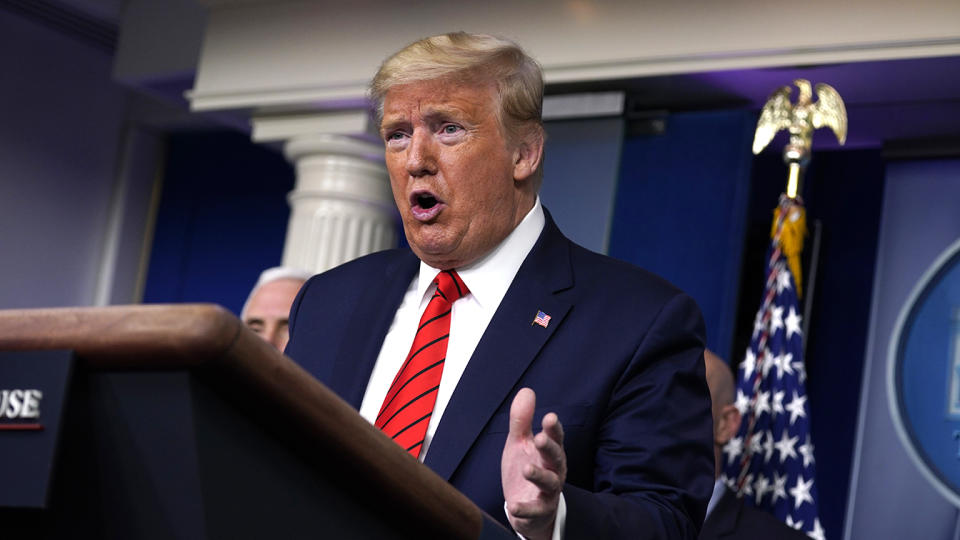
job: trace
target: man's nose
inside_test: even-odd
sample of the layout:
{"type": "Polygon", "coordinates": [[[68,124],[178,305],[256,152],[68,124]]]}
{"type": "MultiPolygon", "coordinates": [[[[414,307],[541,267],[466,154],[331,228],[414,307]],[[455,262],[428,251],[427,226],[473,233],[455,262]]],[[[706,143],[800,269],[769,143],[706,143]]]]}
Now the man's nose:
{"type": "Polygon", "coordinates": [[[268,325],[264,334],[267,341],[280,351],[283,352],[288,336],[286,327],[275,323],[268,325]]]}
{"type": "Polygon", "coordinates": [[[436,159],[435,155],[434,142],[431,136],[423,130],[415,130],[411,137],[407,152],[406,168],[409,175],[416,177],[421,176],[436,174],[436,159]]]}

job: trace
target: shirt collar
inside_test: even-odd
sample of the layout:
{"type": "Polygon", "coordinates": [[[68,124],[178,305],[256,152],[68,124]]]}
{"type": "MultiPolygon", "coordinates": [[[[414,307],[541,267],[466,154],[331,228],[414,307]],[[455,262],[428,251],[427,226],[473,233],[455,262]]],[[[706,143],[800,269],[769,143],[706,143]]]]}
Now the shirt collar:
{"type": "MultiPolygon", "coordinates": [[[[489,253],[472,264],[455,269],[481,307],[498,306],[526,257],[533,247],[545,225],[545,215],[538,195],[533,207],[509,235],[489,253]]],[[[432,267],[421,260],[417,287],[419,298],[423,298],[440,270],[432,267]]]]}
{"type": "Polygon", "coordinates": [[[718,478],[715,482],[714,489],[708,504],[705,515],[705,520],[712,512],[726,491],[726,484],[718,478]]]}

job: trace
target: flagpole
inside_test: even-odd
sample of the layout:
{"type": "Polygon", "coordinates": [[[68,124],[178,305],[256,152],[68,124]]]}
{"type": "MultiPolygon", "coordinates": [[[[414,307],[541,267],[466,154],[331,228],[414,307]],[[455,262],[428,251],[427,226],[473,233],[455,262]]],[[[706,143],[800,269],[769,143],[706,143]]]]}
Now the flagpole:
{"type": "MultiPolygon", "coordinates": [[[[811,253],[808,271],[806,295],[804,302],[802,330],[802,335],[808,336],[809,334],[811,316],[815,294],[815,289],[819,264],[819,258],[821,249],[822,231],[822,223],[818,218],[814,223],[813,239],[811,247],[811,253]]],[[[807,339],[803,343],[804,359],[807,345],[807,339]]]]}
{"type": "Polygon", "coordinates": [[[797,162],[788,162],[789,166],[789,174],[786,192],[787,198],[796,199],[798,195],[802,170],[801,164],[797,162]]]}
{"type": "Polygon", "coordinates": [[[796,201],[799,195],[803,175],[810,160],[813,130],[812,126],[808,125],[809,116],[802,116],[788,128],[791,134],[790,141],[785,147],[783,153],[784,162],[788,165],[788,178],[785,193],[788,198],[796,201]]]}
{"type": "Polygon", "coordinates": [[[783,152],[784,160],[789,167],[786,197],[796,200],[799,196],[803,173],[810,159],[811,148],[814,131],[821,127],[828,127],[832,129],[841,145],[845,143],[847,128],[847,116],[842,99],[834,88],[824,83],[816,84],[817,101],[813,102],[813,90],[808,80],[798,79],[792,82],[798,89],[798,96],[796,104],[789,102],[793,90],[788,86],[782,87],[773,93],[762,109],[753,144],[753,153],[758,154],[767,146],[777,132],[785,129],[789,131],[790,139],[783,152]]]}
{"type": "Polygon", "coordinates": [[[803,175],[810,158],[813,133],[819,127],[832,127],[842,145],[846,135],[846,116],[842,101],[834,89],[824,83],[816,86],[818,100],[814,104],[811,86],[807,80],[795,80],[800,92],[796,104],[790,102],[791,88],[786,86],[774,92],[761,111],[753,146],[754,153],[759,153],[781,129],[789,130],[790,139],[782,154],[789,169],[787,185],[775,211],[766,266],[763,298],[756,314],[750,346],[738,369],[737,393],[735,403],[743,418],[736,435],[724,445],[725,463],[721,479],[741,497],[745,497],[751,505],[771,513],[786,524],[818,540],[825,540],[825,533],[818,516],[814,447],[811,436],[804,355],[807,316],[801,317],[799,301],[801,294],[800,256],[807,231],[801,191],[803,175]]]}

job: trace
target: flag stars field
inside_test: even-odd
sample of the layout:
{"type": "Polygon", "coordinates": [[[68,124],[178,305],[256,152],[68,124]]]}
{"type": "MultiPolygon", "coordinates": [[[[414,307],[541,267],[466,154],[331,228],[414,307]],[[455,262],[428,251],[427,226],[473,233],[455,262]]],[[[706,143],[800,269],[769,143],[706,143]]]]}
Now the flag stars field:
{"type": "Polygon", "coordinates": [[[803,457],[804,468],[815,462],[813,453],[814,451],[814,447],[810,440],[809,434],[803,444],[797,449],[803,457]]]}
{"type": "Polygon", "coordinates": [[[723,448],[723,452],[728,456],[727,461],[731,463],[742,454],[743,444],[742,438],[738,437],[734,437],[728,441],[726,445],[723,448]]]}
{"type": "Polygon", "coordinates": [[[785,391],[780,390],[773,393],[772,400],[771,408],[774,418],[780,414],[784,414],[785,411],[783,403],[783,399],[785,396],[785,391]]]}
{"type": "Polygon", "coordinates": [[[791,277],[789,273],[784,271],[780,271],[777,276],[777,294],[782,294],[786,290],[791,289],[791,285],[790,281],[791,277]]]}
{"type": "MultiPolygon", "coordinates": [[[[795,281],[780,242],[783,231],[804,221],[799,219],[789,223],[783,216],[796,215],[803,210],[798,201],[784,196],[781,200],[767,258],[765,286],[761,304],[755,315],[750,345],[739,367],[735,404],[743,417],[739,430],[723,448],[725,458],[722,478],[751,505],[770,513],[787,524],[814,538],[825,540],[826,535],[818,518],[814,447],[810,434],[810,419],[805,385],[807,377],[803,355],[803,322],[795,281]]],[[[802,238],[802,231],[788,231],[787,238],[802,238]]],[[[791,253],[796,253],[797,246],[792,244],[791,253]]]]}
{"type": "Polygon", "coordinates": [[[736,398],[735,403],[735,407],[739,410],[741,415],[745,415],[749,407],[749,399],[742,391],[738,389],[736,398]]]}
{"type": "Polygon", "coordinates": [[[786,410],[790,412],[790,425],[793,425],[799,417],[806,417],[805,405],[807,398],[806,396],[800,396],[795,389],[793,392],[793,399],[786,406],[786,410]]]}
{"type": "Polygon", "coordinates": [[[770,333],[775,334],[777,330],[784,329],[783,312],[785,308],[778,306],[771,310],[772,315],[770,323],[770,333]]]}
{"type": "Polygon", "coordinates": [[[766,434],[765,442],[763,446],[764,454],[764,462],[768,463],[772,457],[774,449],[774,438],[772,432],[768,431],[764,433],[766,434]]]}
{"type": "Polygon", "coordinates": [[[785,373],[789,375],[793,375],[793,369],[791,365],[793,355],[789,351],[773,357],[774,365],[777,371],[777,376],[778,380],[782,379],[785,373]]]}
{"type": "Polygon", "coordinates": [[[771,412],[770,401],[770,391],[760,392],[756,401],[754,409],[755,409],[755,414],[758,416],[766,412],[771,412]]]}
{"type": "Polygon", "coordinates": [[[780,440],[775,445],[779,455],[779,459],[781,463],[785,462],[787,459],[796,458],[797,456],[795,446],[798,441],[798,437],[788,437],[788,433],[785,431],[782,435],[780,440]]]}
{"type": "Polygon", "coordinates": [[[801,324],[802,322],[802,317],[798,315],[794,307],[791,306],[790,310],[785,320],[784,320],[787,339],[790,339],[794,334],[802,336],[801,324]]]}
{"type": "Polygon", "coordinates": [[[774,482],[772,488],[772,503],[775,504],[780,499],[787,499],[786,489],[787,475],[781,475],[775,472],[774,475],[774,482]]]}
{"type": "Polygon", "coordinates": [[[752,350],[748,350],[742,363],[741,364],[741,368],[743,369],[745,378],[749,378],[753,373],[756,366],[756,356],[752,350]]]}
{"type": "Polygon", "coordinates": [[[825,532],[818,518],[815,519],[813,529],[807,535],[814,540],[825,540],[825,532]]]}
{"type": "Polygon", "coordinates": [[[805,482],[802,478],[798,476],[796,486],[789,490],[790,495],[794,497],[795,508],[798,508],[806,502],[813,503],[813,500],[810,491],[813,484],[813,478],[805,482]]]}
{"type": "Polygon", "coordinates": [[[766,476],[760,475],[754,484],[756,503],[760,504],[761,500],[765,497],[767,493],[770,489],[770,485],[769,481],[766,476]]]}
{"type": "Polygon", "coordinates": [[[763,377],[766,378],[771,370],[774,366],[773,353],[768,349],[764,349],[762,360],[762,367],[761,369],[763,377]]]}

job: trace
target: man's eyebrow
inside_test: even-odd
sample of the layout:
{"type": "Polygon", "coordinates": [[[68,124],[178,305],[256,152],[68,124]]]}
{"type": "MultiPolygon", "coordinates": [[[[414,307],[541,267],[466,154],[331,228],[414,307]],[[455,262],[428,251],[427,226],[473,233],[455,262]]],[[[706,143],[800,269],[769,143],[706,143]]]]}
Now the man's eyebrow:
{"type": "Polygon", "coordinates": [[[408,124],[410,122],[404,117],[390,119],[385,117],[381,122],[380,128],[380,132],[383,133],[390,130],[395,129],[401,126],[408,124]]]}
{"type": "MultiPolygon", "coordinates": [[[[466,115],[465,111],[458,107],[441,104],[425,106],[421,112],[421,117],[428,122],[435,122],[450,119],[456,119],[462,121],[466,115]]],[[[382,119],[380,127],[380,133],[383,134],[387,132],[410,124],[410,119],[405,115],[399,115],[395,117],[386,116],[382,119]]]]}
{"type": "Polygon", "coordinates": [[[448,118],[453,116],[458,117],[463,116],[464,112],[461,108],[450,106],[439,105],[437,106],[433,106],[428,108],[423,111],[423,117],[429,120],[435,120],[439,118],[448,118]]]}

